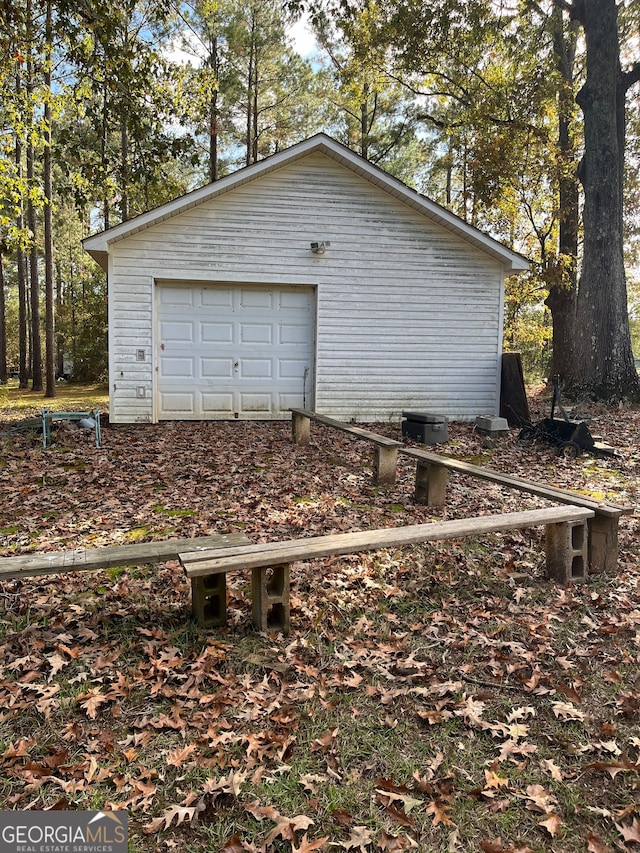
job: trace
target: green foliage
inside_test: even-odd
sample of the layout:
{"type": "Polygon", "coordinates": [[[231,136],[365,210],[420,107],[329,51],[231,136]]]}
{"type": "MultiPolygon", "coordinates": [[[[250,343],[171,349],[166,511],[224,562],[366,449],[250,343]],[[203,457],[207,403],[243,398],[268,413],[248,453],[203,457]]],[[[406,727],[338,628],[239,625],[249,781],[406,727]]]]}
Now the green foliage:
{"type": "MultiPolygon", "coordinates": [[[[321,52],[311,61],[296,54],[289,42],[290,9],[277,0],[196,0],[178,7],[149,0],[128,0],[115,6],[88,6],[72,0],[55,0],[52,38],[54,97],[48,96],[42,73],[49,48],[39,10],[28,27],[26,0],[15,0],[2,10],[0,77],[3,93],[0,109],[0,237],[6,244],[9,362],[17,363],[17,247],[28,248],[31,238],[22,217],[27,198],[38,205],[41,218],[42,106],[48,97],[53,111],[54,217],[57,280],[57,359],[72,353],[80,376],[104,375],[106,354],[105,283],[82,254],[79,241],[89,231],[113,225],[322,130],[533,260],[532,274],[507,288],[505,341],[543,374],[549,358],[550,317],[544,305],[547,290],[575,282],[577,259],[560,246],[560,183],[575,180],[581,116],[572,100],[583,79],[583,62],[578,51],[574,87],[562,76],[558,45],[575,50],[576,29],[565,11],[550,2],[516,8],[475,0],[389,0],[312,0],[308,6],[321,52]],[[28,132],[37,152],[36,179],[28,186],[24,176],[24,149],[28,132]],[[559,141],[561,96],[568,89],[569,116],[568,141],[559,141]],[[32,92],[25,88],[26,69],[34,69],[32,92]],[[23,149],[22,161],[16,163],[16,144],[23,149]]],[[[640,113],[634,101],[628,113],[626,236],[630,269],[639,267],[640,113]]],[[[639,5],[624,1],[619,6],[621,42],[632,59],[639,5]]],[[[637,343],[637,300],[631,275],[631,327],[637,343]]]]}

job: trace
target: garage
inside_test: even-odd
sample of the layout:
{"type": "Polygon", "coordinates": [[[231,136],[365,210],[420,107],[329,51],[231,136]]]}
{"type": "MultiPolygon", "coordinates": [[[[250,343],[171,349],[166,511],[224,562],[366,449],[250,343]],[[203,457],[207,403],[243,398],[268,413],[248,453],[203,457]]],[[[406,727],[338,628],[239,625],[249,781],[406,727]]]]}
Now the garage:
{"type": "Polygon", "coordinates": [[[315,303],[312,287],[208,284],[163,281],[157,282],[156,295],[157,326],[156,403],[158,420],[193,419],[279,419],[292,407],[313,405],[314,327],[315,303]]]}
{"type": "Polygon", "coordinates": [[[505,276],[529,268],[525,259],[330,138],[320,134],[84,240],[84,246],[108,275],[110,422],[115,423],[151,423],[160,420],[290,419],[290,408],[305,407],[341,420],[357,422],[399,422],[403,411],[436,412],[454,420],[499,411],[505,276]]]}

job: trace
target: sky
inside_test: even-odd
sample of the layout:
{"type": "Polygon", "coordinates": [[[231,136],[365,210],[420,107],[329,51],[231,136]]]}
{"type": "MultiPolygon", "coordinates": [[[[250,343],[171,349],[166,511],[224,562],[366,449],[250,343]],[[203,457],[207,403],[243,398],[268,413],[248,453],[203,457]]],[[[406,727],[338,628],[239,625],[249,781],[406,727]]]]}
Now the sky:
{"type": "Polygon", "coordinates": [[[317,43],[309,25],[306,16],[302,16],[289,30],[289,34],[291,38],[294,49],[304,58],[308,58],[312,55],[317,52],[317,43]]]}

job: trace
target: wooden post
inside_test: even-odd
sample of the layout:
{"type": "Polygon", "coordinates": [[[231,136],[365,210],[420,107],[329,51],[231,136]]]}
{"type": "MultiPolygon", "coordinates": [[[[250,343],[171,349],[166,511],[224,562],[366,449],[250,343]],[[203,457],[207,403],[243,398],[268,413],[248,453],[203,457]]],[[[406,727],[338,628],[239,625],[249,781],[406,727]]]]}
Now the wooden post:
{"type": "Polygon", "coordinates": [[[618,549],[618,534],[619,518],[599,514],[597,510],[595,516],[588,521],[589,533],[589,571],[593,574],[610,572],[615,573],[617,567],[618,549]]]}
{"type": "Polygon", "coordinates": [[[294,411],[292,414],[292,437],[295,444],[300,446],[309,444],[310,438],[310,419],[299,413],[294,411]]]}
{"type": "Polygon", "coordinates": [[[398,446],[390,447],[376,445],[374,448],[374,455],[373,474],[375,483],[381,485],[392,485],[396,482],[398,446]]]}
{"type": "Polygon", "coordinates": [[[446,493],[448,477],[448,471],[445,466],[434,463],[417,460],[416,471],[416,480],[414,498],[417,503],[438,507],[446,505],[446,493]]]}
{"type": "Polygon", "coordinates": [[[587,579],[588,573],[588,528],[585,522],[577,521],[553,523],[546,526],[546,565],[547,577],[566,584],[587,579]]]}

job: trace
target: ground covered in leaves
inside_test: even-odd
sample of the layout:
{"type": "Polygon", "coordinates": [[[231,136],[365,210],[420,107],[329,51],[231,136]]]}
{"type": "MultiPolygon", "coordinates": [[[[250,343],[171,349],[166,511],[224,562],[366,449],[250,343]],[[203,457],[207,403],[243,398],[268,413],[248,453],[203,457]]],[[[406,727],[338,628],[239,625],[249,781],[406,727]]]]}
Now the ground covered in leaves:
{"type": "MultiPolygon", "coordinates": [[[[228,628],[202,631],[189,620],[189,588],[177,563],[0,582],[0,809],[128,809],[132,851],[421,851],[603,851],[640,849],[640,548],[638,511],[622,519],[619,575],[592,577],[587,584],[564,588],[545,579],[541,531],[525,531],[293,565],[291,636],[257,634],[251,627],[248,576],[231,576],[228,628]]],[[[446,510],[439,511],[413,503],[413,465],[403,462],[396,486],[382,490],[371,483],[371,447],[314,424],[309,448],[295,448],[286,423],[179,423],[103,427],[103,447],[95,449],[92,433],[60,428],[52,448],[43,452],[38,434],[6,419],[0,426],[0,555],[241,531],[256,542],[523,509],[541,505],[535,498],[460,477],[451,477],[446,510]]],[[[590,409],[590,428],[619,450],[617,458],[559,459],[547,445],[519,445],[516,429],[490,446],[467,424],[452,424],[443,453],[629,506],[640,505],[640,411],[590,409]]],[[[374,428],[399,438],[396,424],[374,428]]]]}

